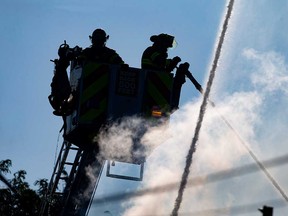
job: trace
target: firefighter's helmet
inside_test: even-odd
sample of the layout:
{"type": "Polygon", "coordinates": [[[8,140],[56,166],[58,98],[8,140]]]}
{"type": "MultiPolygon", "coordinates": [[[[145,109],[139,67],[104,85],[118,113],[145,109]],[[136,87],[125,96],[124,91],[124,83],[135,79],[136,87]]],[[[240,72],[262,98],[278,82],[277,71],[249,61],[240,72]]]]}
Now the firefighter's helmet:
{"type": "Polygon", "coordinates": [[[173,36],[166,34],[162,33],[158,35],[154,35],[150,37],[150,40],[154,43],[161,46],[168,48],[171,48],[175,46],[176,44],[176,40],[175,42],[174,36],[173,36]]]}
{"type": "Polygon", "coordinates": [[[109,34],[108,36],[105,31],[102,29],[97,29],[91,34],[93,35],[88,37],[90,38],[93,45],[104,45],[109,38],[109,34]]]}

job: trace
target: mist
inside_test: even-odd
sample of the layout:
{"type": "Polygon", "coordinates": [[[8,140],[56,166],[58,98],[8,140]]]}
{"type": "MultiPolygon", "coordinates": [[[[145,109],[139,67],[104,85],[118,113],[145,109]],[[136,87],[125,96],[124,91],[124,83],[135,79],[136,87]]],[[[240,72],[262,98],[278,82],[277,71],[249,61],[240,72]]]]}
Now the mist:
{"type": "MultiPolygon", "coordinates": [[[[287,204],[279,192],[259,167],[258,172],[232,178],[210,183],[209,176],[214,173],[233,169],[249,164],[256,164],[249,151],[253,152],[259,161],[270,159],[287,154],[287,139],[286,130],[288,123],[287,97],[288,89],[288,65],[284,50],[279,44],[283,45],[282,28],[287,18],[285,10],[287,3],[271,5],[269,1],[250,1],[236,1],[220,61],[217,68],[214,82],[212,87],[210,100],[215,103],[215,107],[208,103],[193,159],[188,181],[200,175],[202,183],[195,186],[188,185],[184,192],[182,204],[179,211],[179,215],[214,215],[218,212],[227,215],[243,214],[256,216],[260,214],[257,209],[265,205],[274,206],[274,215],[283,215],[287,210],[287,204]],[[270,14],[266,18],[262,13],[270,14]],[[277,22],[271,17],[276,17],[277,22]]],[[[111,126],[109,132],[98,137],[105,157],[124,157],[132,146],[135,129],[144,127],[147,131],[141,141],[148,151],[142,156],[146,158],[144,177],[137,190],[141,190],[179,183],[182,175],[188,150],[191,144],[202,100],[201,94],[198,98],[183,104],[179,110],[172,114],[169,124],[164,124],[161,128],[148,126],[140,119],[132,117],[127,119],[122,123],[111,126]]],[[[122,200],[121,205],[124,216],[170,215],[172,211],[177,195],[178,188],[160,193],[146,193],[129,200],[122,200]]],[[[287,165],[267,170],[273,177],[284,191],[288,191],[287,176],[283,169],[287,170],[287,165]]]]}
{"type": "MultiPolygon", "coordinates": [[[[260,25],[259,20],[254,21],[252,13],[245,17],[241,15],[259,7],[264,7],[265,3],[245,2],[235,4],[236,11],[232,16],[232,23],[224,49],[224,53],[216,73],[216,80],[212,88],[212,95],[211,100],[215,102],[216,107],[208,106],[205,115],[196,151],[194,156],[190,173],[190,178],[201,176],[205,178],[208,174],[241,166],[245,164],[255,163],[247,151],[242,142],[261,160],[269,159],[287,153],[285,128],[287,127],[287,100],[288,79],[287,60],[282,52],[269,46],[275,38],[273,32],[281,28],[281,23],[275,26],[275,21],[266,20],[266,25],[255,29],[256,24],[260,25]],[[225,122],[229,122],[233,129],[229,128],[225,122]],[[255,41],[260,34],[261,40],[255,41]]],[[[262,206],[255,206],[251,209],[247,207],[254,203],[269,204],[270,200],[283,198],[259,168],[259,173],[252,174],[244,177],[238,177],[228,181],[224,179],[216,184],[206,184],[203,180],[203,185],[185,189],[183,203],[178,214],[188,215],[194,212],[200,213],[210,209],[225,209],[225,214],[233,214],[235,210],[233,207],[243,205],[241,213],[258,215],[257,209],[262,206]]],[[[179,182],[183,171],[186,156],[195,128],[201,102],[201,98],[197,101],[192,101],[186,104],[173,115],[169,128],[172,135],[170,139],[157,148],[149,157],[143,183],[140,188],[147,188],[179,182]]],[[[123,215],[127,216],[140,215],[170,215],[177,195],[177,190],[159,194],[140,197],[126,203],[127,209],[123,215]]],[[[280,169],[269,170],[284,189],[288,190],[287,177],[280,169]]],[[[273,211],[280,214],[286,210],[280,208],[273,211]]],[[[262,17],[261,12],[253,16],[262,17]]]]}

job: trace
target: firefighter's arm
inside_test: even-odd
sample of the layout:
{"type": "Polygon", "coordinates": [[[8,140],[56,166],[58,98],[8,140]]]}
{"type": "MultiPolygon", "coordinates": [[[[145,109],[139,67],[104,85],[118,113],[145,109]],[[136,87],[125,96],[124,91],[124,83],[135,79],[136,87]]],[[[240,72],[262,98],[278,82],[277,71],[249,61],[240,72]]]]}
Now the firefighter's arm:
{"type": "Polygon", "coordinates": [[[166,65],[166,69],[168,72],[172,72],[177,66],[177,65],[181,60],[181,58],[177,56],[172,59],[167,59],[166,65]]]}

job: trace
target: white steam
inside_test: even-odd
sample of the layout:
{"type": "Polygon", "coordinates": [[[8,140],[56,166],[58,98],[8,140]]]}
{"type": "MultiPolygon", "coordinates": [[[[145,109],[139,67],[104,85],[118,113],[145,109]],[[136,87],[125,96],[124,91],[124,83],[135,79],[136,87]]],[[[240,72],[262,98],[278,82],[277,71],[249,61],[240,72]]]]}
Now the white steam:
{"type": "MultiPolygon", "coordinates": [[[[282,54],[271,51],[262,53],[253,49],[244,49],[242,63],[246,64],[243,73],[249,74],[245,82],[249,87],[245,90],[235,91],[225,96],[216,104],[216,108],[208,107],[204,118],[197,149],[194,155],[191,171],[191,178],[205,175],[219,171],[238,167],[248,163],[254,163],[237,135],[242,139],[249,148],[259,153],[268,144],[270,134],[266,132],[267,128],[287,125],[287,118],[281,118],[278,114],[266,115],[269,107],[276,104],[270,104],[274,97],[286,97],[288,86],[288,67],[282,54]],[[235,131],[228,127],[223,118],[232,125],[235,131]],[[269,125],[271,121],[278,124],[269,125]]],[[[166,185],[180,181],[188,148],[191,142],[199,110],[200,102],[187,104],[180,110],[173,115],[173,120],[170,124],[170,130],[173,136],[158,148],[151,156],[148,162],[142,188],[151,188],[166,185]]],[[[281,198],[278,192],[260,172],[257,177],[237,178],[230,180],[229,184],[220,182],[215,184],[203,185],[186,189],[183,200],[183,206],[178,214],[202,211],[215,208],[227,208],[226,214],[233,214],[229,208],[238,204],[247,205],[257,201],[274,197],[281,198]],[[250,197],[247,203],[247,196],[250,197]]],[[[125,205],[130,206],[125,212],[125,216],[144,215],[169,215],[172,211],[178,187],[173,190],[169,189],[163,193],[147,195],[134,199],[125,205]]],[[[279,134],[277,146],[282,146],[285,142],[279,134]]],[[[272,153],[261,159],[272,158],[272,153]]],[[[275,140],[271,143],[275,145],[275,140]]]]}
{"type": "MultiPolygon", "coordinates": [[[[235,91],[225,95],[222,100],[216,103],[216,107],[208,106],[205,115],[196,152],[194,154],[190,177],[192,179],[201,175],[203,183],[197,186],[188,186],[184,193],[182,206],[179,213],[201,212],[216,208],[225,208],[226,214],[233,214],[231,207],[239,205],[247,205],[254,201],[258,201],[265,197],[273,197],[280,198],[279,194],[261,173],[249,176],[239,177],[210,184],[206,184],[206,179],[209,174],[238,167],[248,163],[254,163],[241,142],[242,139],[248,147],[259,153],[267,145],[272,141],[265,129],[279,125],[287,125],[287,121],[276,114],[265,116],[274,94],[287,96],[287,64],[284,59],[279,53],[273,52],[262,53],[253,49],[244,49],[241,61],[250,67],[245,67],[243,73],[251,75],[246,78],[246,83],[249,88],[245,91],[235,91]],[[270,125],[271,118],[277,121],[277,125],[270,125]],[[229,122],[235,131],[228,127],[225,121],[229,122]]],[[[127,160],[131,160],[131,149],[133,142],[133,138],[143,127],[148,130],[141,141],[147,150],[143,156],[148,157],[144,173],[144,179],[139,189],[151,188],[168,185],[179,182],[183,171],[186,155],[191,142],[199,112],[201,100],[187,104],[172,115],[169,126],[155,127],[146,124],[143,119],[133,117],[124,119],[124,121],[112,125],[100,134],[97,138],[102,151],[101,156],[107,158],[121,158],[127,160]]],[[[175,186],[171,188],[167,187],[163,192],[145,194],[122,203],[122,207],[125,209],[124,216],[170,215],[179,189],[175,186]]],[[[279,140],[278,146],[285,145],[285,138],[279,140]]],[[[272,158],[272,154],[261,159],[272,158]]]]}
{"type": "Polygon", "coordinates": [[[99,145],[100,149],[100,157],[111,160],[115,159],[124,162],[133,162],[134,160],[146,158],[154,149],[168,137],[167,130],[167,123],[158,121],[160,124],[156,126],[151,122],[139,117],[134,116],[123,118],[119,121],[113,123],[104,128],[95,139],[99,145]],[[140,142],[142,144],[139,146],[140,142]]]}
{"type": "MultiPolygon", "coordinates": [[[[277,12],[279,17],[283,16],[282,23],[284,23],[285,7],[281,7],[281,3],[275,4],[281,12],[264,7],[270,1],[247,1],[235,5],[240,9],[234,13],[233,24],[230,29],[228,41],[225,45],[225,52],[221,59],[212,89],[213,98],[217,98],[216,108],[208,106],[204,118],[196,151],[193,157],[190,178],[203,176],[203,184],[187,188],[184,193],[183,202],[179,214],[197,212],[215,208],[227,208],[225,215],[234,215],[228,208],[239,205],[248,205],[252,203],[273,199],[281,199],[281,197],[262,172],[221,181],[211,184],[206,184],[205,179],[209,174],[228,169],[232,169],[248,163],[254,163],[237,135],[258,155],[260,161],[278,156],[287,152],[288,98],[288,69],[287,60],[281,52],[273,50],[272,39],[278,35],[279,26],[274,22],[269,22],[271,18],[277,12]],[[257,13],[257,6],[265,8],[270,17],[262,16],[261,10],[257,13]],[[231,124],[235,131],[228,127],[223,118],[231,124]],[[265,31],[266,26],[269,31],[265,31]]],[[[141,140],[148,146],[152,146],[152,153],[147,154],[148,158],[144,174],[144,179],[139,189],[168,185],[180,181],[188,149],[191,143],[199,111],[201,100],[194,102],[190,102],[173,114],[167,132],[171,137],[165,136],[161,145],[155,145],[158,138],[163,138],[163,131],[160,131],[161,136],[153,130],[141,140]]],[[[177,195],[178,188],[167,188],[164,193],[148,194],[134,198],[122,204],[125,209],[124,216],[170,215],[177,195]]],[[[131,137],[134,132],[128,131],[126,126],[120,124],[116,127],[112,126],[109,136],[102,134],[100,143],[105,155],[121,157],[120,153],[127,151],[127,146],[132,145],[131,137]]],[[[287,173],[280,169],[272,173],[284,188],[284,192],[288,190],[287,179],[287,173]]],[[[144,123],[135,119],[130,119],[124,124],[139,125],[144,123]]],[[[260,215],[256,208],[248,215],[260,215]]],[[[283,211],[277,215],[284,215],[283,211]]]]}
{"type": "MultiPolygon", "coordinates": [[[[255,113],[261,104],[261,100],[257,98],[257,94],[253,93],[238,93],[227,98],[215,110],[211,107],[207,110],[199,140],[192,166],[191,175],[196,176],[203,175],[220,170],[232,168],[235,163],[239,163],[240,158],[247,153],[240,143],[238,138],[225,124],[221,118],[221,115],[225,116],[236,128],[240,128],[240,133],[245,140],[253,140],[253,121],[257,120],[255,113]],[[251,101],[249,104],[243,102],[251,101]]],[[[192,137],[195,126],[199,103],[191,104],[186,104],[185,108],[174,115],[174,119],[170,126],[170,130],[174,131],[172,139],[158,147],[158,151],[151,155],[145,174],[143,185],[144,188],[167,185],[172,183],[179,182],[183,171],[185,159],[192,137]]],[[[177,193],[177,187],[172,190],[170,188],[166,193],[148,195],[133,200],[133,206],[125,212],[124,216],[143,215],[169,215],[172,209],[177,193]]],[[[215,192],[207,189],[203,186],[193,187],[189,193],[185,191],[183,205],[186,212],[190,212],[200,206],[214,207],[215,192]],[[194,203],[195,205],[187,204],[194,203]]]]}
{"type": "Polygon", "coordinates": [[[277,91],[282,91],[286,94],[288,94],[288,73],[287,75],[288,69],[286,64],[285,66],[285,61],[284,57],[277,53],[273,51],[264,53],[260,53],[253,49],[245,49],[243,53],[247,58],[253,62],[252,66],[254,71],[252,76],[252,80],[253,84],[257,86],[262,87],[265,93],[277,91]]]}

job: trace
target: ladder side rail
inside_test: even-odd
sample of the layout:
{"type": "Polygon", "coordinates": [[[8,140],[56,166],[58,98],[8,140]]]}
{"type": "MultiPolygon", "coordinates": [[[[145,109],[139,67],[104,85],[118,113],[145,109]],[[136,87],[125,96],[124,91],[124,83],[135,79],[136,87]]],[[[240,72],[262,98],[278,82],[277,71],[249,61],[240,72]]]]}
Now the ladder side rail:
{"type": "Polygon", "coordinates": [[[76,174],[72,184],[69,189],[64,193],[63,200],[63,204],[62,213],[59,215],[66,216],[84,216],[90,203],[91,198],[100,173],[103,165],[104,159],[100,158],[96,158],[96,156],[99,151],[98,147],[91,147],[90,149],[86,149],[83,151],[83,155],[79,164],[79,167],[76,174]],[[86,172],[89,167],[94,169],[90,170],[94,178],[89,178],[92,176],[88,176],[86,172]]]}
{"type": "Polygon", "coordinates": [[[53,170],[53,173],[50,180],[48,187],[47,192],[43,198],[39,215],[42,216],[44,215],[49,197],[50,196],[51,197],[55,192],[57,188],[58,182],[59,184],[60,177],[64,167],[64,163],[62,161],[67,159],[67,158],[69,151],[69,146],[71,146],[71,144],[65,140],[64,140],[61,147],[56,163],[53,170]]]}
{"type": "Polygon", "coordinates": [[[62,151],[59,154],[59,156],[56,165],[58,168],[57,173],[55,169],[55,172],[52,174],[55,176],[54,183],[52,179],[52,183],[50,191],[50,195],[52,195],[56,190],[62,173],[64,169],[65,163],[69,153],[71,145],[71,143],[64,140],[63,145],[62,151]],[[65,146],[66,148],[63,147],[65,146]]]}
{"type": "Polygon", "coordinates": [[[63,193],[64,193],[68,190],[70,190],[71,186],[72,185],[78,170],[81,159],[83,154],[83,150],[79,148],[76,154],[71,170],[69,174],[68,180],[67,180],[65,188],[63,193]]]}

